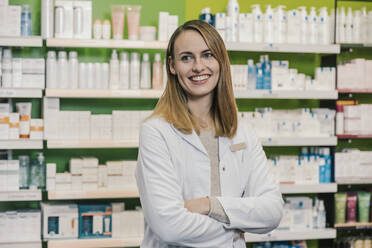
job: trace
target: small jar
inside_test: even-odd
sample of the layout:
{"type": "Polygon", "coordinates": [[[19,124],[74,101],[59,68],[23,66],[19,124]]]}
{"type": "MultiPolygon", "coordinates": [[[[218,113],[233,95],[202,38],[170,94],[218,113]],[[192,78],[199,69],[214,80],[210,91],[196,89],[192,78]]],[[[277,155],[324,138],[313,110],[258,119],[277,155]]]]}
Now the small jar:
{"type": "Polygon", "coordinates": [[[103,22],[102,29],[102,35],[103,39],[107,40],[111,38],[111,25],[109,20],[105,19],[103,22]]]}
{"type": "Polygon", "coordinates": [[[101,20],[97,19],[94,21],[93,30],[93,35],[94,39],[102,39],[103,27],[101,20]]]}
{"type": "Polygon", "coordinates": [[[140,29],[140,40],[145,41],[152,41],[156,40],[156,27],[150,26],[141,26],[140,29]]]}

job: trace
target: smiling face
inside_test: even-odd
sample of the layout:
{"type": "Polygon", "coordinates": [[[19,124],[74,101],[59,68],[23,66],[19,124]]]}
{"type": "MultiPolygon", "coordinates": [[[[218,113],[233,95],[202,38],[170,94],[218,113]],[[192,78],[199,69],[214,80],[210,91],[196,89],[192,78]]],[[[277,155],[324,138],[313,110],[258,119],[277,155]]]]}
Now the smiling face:
{"type": "Polygon", "coordinates": [[[177,37],[174,44],[174,59],[170,58],[169,64],[170,66],[170,72],[174,75],[176,75],[181,86],[187,94],[189,99],[198,99],[206,97],[210,98],[211,101],[213,97],[213,91],[218,83],[220,71],[220,67],[218,62],[210,50],[202,37],[198,32],[191,30],[186,30],[177,37]]]}

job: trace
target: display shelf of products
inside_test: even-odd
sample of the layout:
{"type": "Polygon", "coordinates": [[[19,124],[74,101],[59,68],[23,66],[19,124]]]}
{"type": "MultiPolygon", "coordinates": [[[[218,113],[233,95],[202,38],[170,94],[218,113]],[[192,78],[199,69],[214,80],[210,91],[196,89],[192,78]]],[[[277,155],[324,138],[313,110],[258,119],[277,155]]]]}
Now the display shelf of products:
{"type": "Polygon", "coordinates": [[[138,188],[133,188],[135,189],[120,189],[110,190],[86,191],[88,192],[80,191],[48,191],[48,199],[51,200],[57,200],[80,199],[103,199],[126,198],[135,198],[139,197],[138,188]]]}
{"type": "Polygon", "coordinates": [[[0,202],[9,201],[40,201],[42,198],[42,194],[41,190],[21,190],[17,191],[0,191],[0,202]]]}
{"type": "Polygon", "coordinates": [[[335,224],[335,228],[338,230],[348,230],[365,229],[372,229],[372,222],[366,223],[361,223],[355,222],[353,223],[345,223],[335,224]]]}
{"type": "Polygon", "coordinates": [[[9,88],[0,88],[0,98],[42,98],[42,90],[40,89],[35,89],[9,88]]]}
{"type": "Polygon", "coordinates": [[[42,248],[42,244],[41,240],[35,241],[9,241],[9,242],[1,240],[0,243],[0,248],[42,248]]]}
{"type": "Polygon", "coordinates": [[[263,146],[270,146],[268,147],[277,146],[336,146],[337,144],[337,137],[275,137],[271,138],[260,138],[260,140],[263,146]]]}
{"type": "Polygon", "coordinates": [[[338,178],[337,180],[336,178],[337,184],[342,185],[347,185],[356,184],[354,185],[363,184],[372,184],[372,179],[370,178],[338,178]]]}
{"type": "Polygon", "coordinates": [[[245,233],[245,236],[246,242],[253,242],[276,241],[299,240],[327,239],[332,239],[336,238],[336,229],[331,228],[327,228],[325,229],[318,229],[298,231],[287,231],[281,230],[283,231],[276,230],[271,232],[267,234],[257,234],[245,233]]]}
{"type": "Polygon", "coordinates": [[[372,93],[372,89],[338,89],[338,93],[344,94],[349,93],[366,93],[364,94],[372,93]]]}
{"type": "Polygon", "coordinates": [[[28,149],[42,149],[43,147],[43,141],[41,140],[30,140],[24,139],[26,140],[0,140],[0,149],[6,150],[11,149],[17,150],[28,149]]]}
{"type": "Polygon", "coordinates": [[[105,239],[87,239],[65,240],[49,240],[48,243],[48,248],[67,248],[65,247],[74,248],[106,248],[133,247],[140,246],[142,238],[115,239],[111,238],[107,238],[105,239]]]}
{"type": "Polygon", "coordinates": [[[264,52],[269,52],[292,53],[305,53],[328,54],[340,54],[340,45],[336,44],[323,45],[319,44],[320,45],[304,44],[290,44],[260,43],[256,43],[234,42],[228,42],[226,45],[227,50],[232,51],[241,51],[264,52]]]}
{"type": "Polygon", "coordinates": [[[368,139],[372,138],[372,135],[361,135],[347,134],[343,134],[341,135],[337,135],[338,139],[368,139]]]}
{"type": "Polygon", "coordinates": [[[26,36],[12,37],[8,37],[0,36],[0,48],[1,46],[18,47],[41,47],[43,46],[42,37],[40,36],[26,36]]]}
{"type": "Polygon", "coordinates": [[[163,90],[118,90],[93,89],[46,89],[45,93],[46,97],[67,98],[158,98],[163,94],[163,90]]]}
{"type": "Polygon", "coordinates": [[[333,193],[337,192],[337,184],[335,183],[327,183],[323,184],[280,184],[280,189],[283,194],[290,194],[309,193],[333,193]]]}
{"type": "Polygon", "coordinates": [[[372,46],[372,44],[366,43],[362,44],[364,43],[344,43],[340,44],[341,46],[341,48],[371,48],[372,46]]]}
{"type": "Polygon", "coordinates": [[[281,90],[249,90],[245,91],[235,91],[234,94],[237,99],[246,98],[269,99],[338,99],[338,92],[335,90],[318,90],[320,91],[314,90],[285,90],[287,91],[281,90]]]}
{"type": "Polygon", "coordinates": [[[47,38],[46,43],[47,47],[59,47],[92,48],[113,48],[136,49],[151,49],[164,50],[167,48],[168,42],[160,41],[145,41],[135,40],[137,41],[131,40],[105,40],[83,39],[79,39],[57,38],[47,38]]]}
{"type": "Polygon", "coordinates": [[[97,140],[98,141],[90,140],[86,141],[72,140],[48,140],[47,143],[47,148],[57,149],[62,148],[137,148],[138,146],[138,141],[109,141],[101,140],[103,141],[97,140]]]}

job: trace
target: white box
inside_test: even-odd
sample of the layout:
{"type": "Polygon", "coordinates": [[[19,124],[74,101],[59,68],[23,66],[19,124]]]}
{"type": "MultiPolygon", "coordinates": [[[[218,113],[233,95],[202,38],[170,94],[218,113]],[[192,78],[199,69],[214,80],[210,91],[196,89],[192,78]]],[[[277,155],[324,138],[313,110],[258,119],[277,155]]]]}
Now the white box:
{"type": "Polygon", "coordinates": [[[90,121],[91,113],[88,111],[79,111],[79,119],[78,128],[79,137],[78,135],[79,140],[89,140],[90,138],[90,121]]]}
{"type": "Polygon", "coordinates": [[[44,89],[45,87],[45,75],[43,74],[22,74],[22,82],[21,84],[23,88],[29,88],[44,89]]]}
{"type": "Polygon", "coordinates": [[[9,135],[9,112],[1,112],[0,110],[0,140],[4,140],[8,139],[9,135]]]}
{"type": "Polygon", "coordinates": [[[124,176],[114,175],[108,175],[108,188],[113,189],[121,189],[125,187],[126,186],[125,182],[125,178],[124,176]]]}
{"type": "Polygon", "coordinates": [[[83,176],[78,176],[74,175],[76,176],[72,176],[72,190],[74,191],[78,191],[83,189],[83,176]]]}
{"type": "Polygon", "coordinates": [[[8,6],[9,5],[8,1],[10,0],[0,0],[0,6],[8,6]]]}
{"type": "Polygon", "coordinates": [[[72,186],[71,182],[69,183],[56,183],[55,186],[55,190],[58,191],[70,191],[72,190],[72,186]]]}
{"type": "Polygon", "coordinates": [[[14,140],[19,139],[19,126],[20,124],[19,113],[9,113],[9,139],[10,139],[14,140]]]}
{"type": "Polygon", "coordinates": [[[0,36],[20,36],[21,34],[20,25],[21,27],[21,6],[15,5],[7,5],[9,6],[0,5],[0,36]]]}
{"type": "Polygon", "coordinates": [[[47,178],[55,178],[56,176],[56,163],[47,163],[46,166],[46,174],[47,178]]]}
{"type": "MultiPolygon", "coordinates": [[[[77,34],[73,33],[73,38],[86,39],[91,39],[92,37],[92,2],[90,1],[74,1],[73,4],[73,8],[80,7],[81,7],[83,11],[82,16],[83,14],[82,33],[77,34]]],[[[73,21],[76,22],[76,20],[73,21]]]]}
{"type": "Polygon", "coordinates": [[[63,32],[59,33],[55,32],[58,30],[54,29],[55,34],[54,34],[56,38],[73,38],[73,1],[60,0],[56,0],[54,5],[56,10],[58,6],[63,8],[64,17],[63,28],[63,32]]]}
{"type": "Polygon", "coordinates": [[[110,175],[122,175],[123,171],[123,161],[108,161],[106,162],[107,168],[107,174],[110,175]]]}
{"type": "Polygon", "coordinates": [[[30,126],[30,139],[33,140],[43,140],[44,128],[44,124],[43,119],[31,119],[30,126]]]}
{"type": "Polygon", "coordinates": [[[83,182],[83,190],[86,191],[94,191],[98,190],[98,183],[96,182],[92,183],[94,182],[83,182]]]}
{"type": "Polygon", "coordinates": [[[159,12],[158,23],[158,40],[161,41],[167,41],[168,39],[168,19],[169,13],[167,12],[159,12]]]}
{"type": "Polygon", "coordinates": [[[90,139],[93,140],[112,140],[112,116],[110,115],[91,115],[91,119],[90,132],[91,132],[90,139]]]}
{"type": "Polygon", "coordinates": [[[57,185],[59,183],[71,183],[71,179],[72,181],[71,176],[73,176],[69,173],[68,173],[64,172],[66,173],[56,173],[56,181],[57,185]]]}
{"type": "Polygon", "coordinates": [[[10,171],[17,173],[19,173],[19,160],[8,160],[7,166],[7,170],[10,171]]]}
{"type": "Polygon", "coordinates": [[[44,75],[45,73],[45,60],[41,58],[23,58],[21,61],[22,69],[22,73],[25,74],[40,74],[44,75]]]}
{"type": "Polygon", "coordinates": [[[84,163],[83,159],[77,158],[71,158],[69,162],[69,166],[70,172],[72,175],[79,175],[83,173],[82,169],[84,164],[84,163]]]}
{"type": "Polygon", "coordinates": [[[99,165],[98,170],[98,187],[102,188],[106,188],[108,185],[108,173],[107,166],[101,165],[99,165]]]}
{"type": "Polygon", "coordinates": [[[98,168],[98,164],[99,164],[98,158],[90,157],[84,157],[83,160],[83,168],[98,168]]]}
{"type": "Polygon", "coordinates": [[[47,191],[55,191],[56,189],[56,179],[54,178],[48,178],[47,177],[46,182],[47,191]]]}
{"type": "Polygon", "coordinates": [[[82,179],[84,184],[85,183],[96,183],[98,186],[98,174],[83,174],[82,179]]]}

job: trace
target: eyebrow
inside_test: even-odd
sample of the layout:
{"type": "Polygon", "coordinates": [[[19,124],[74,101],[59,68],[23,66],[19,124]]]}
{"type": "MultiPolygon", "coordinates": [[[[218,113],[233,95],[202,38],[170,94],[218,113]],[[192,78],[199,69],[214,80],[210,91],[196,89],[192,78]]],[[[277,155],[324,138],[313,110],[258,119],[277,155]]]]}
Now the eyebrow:
{"type": "MultiPolygon", "coordinates": [[[[183,54],[194,54],[192,52],[188,51],[183,51],[178,54],[179,56],[183,54]]],[[[200,53],[210,52],[210,49],[205,49],[207,50],[204,50],[200,53]]]]}

